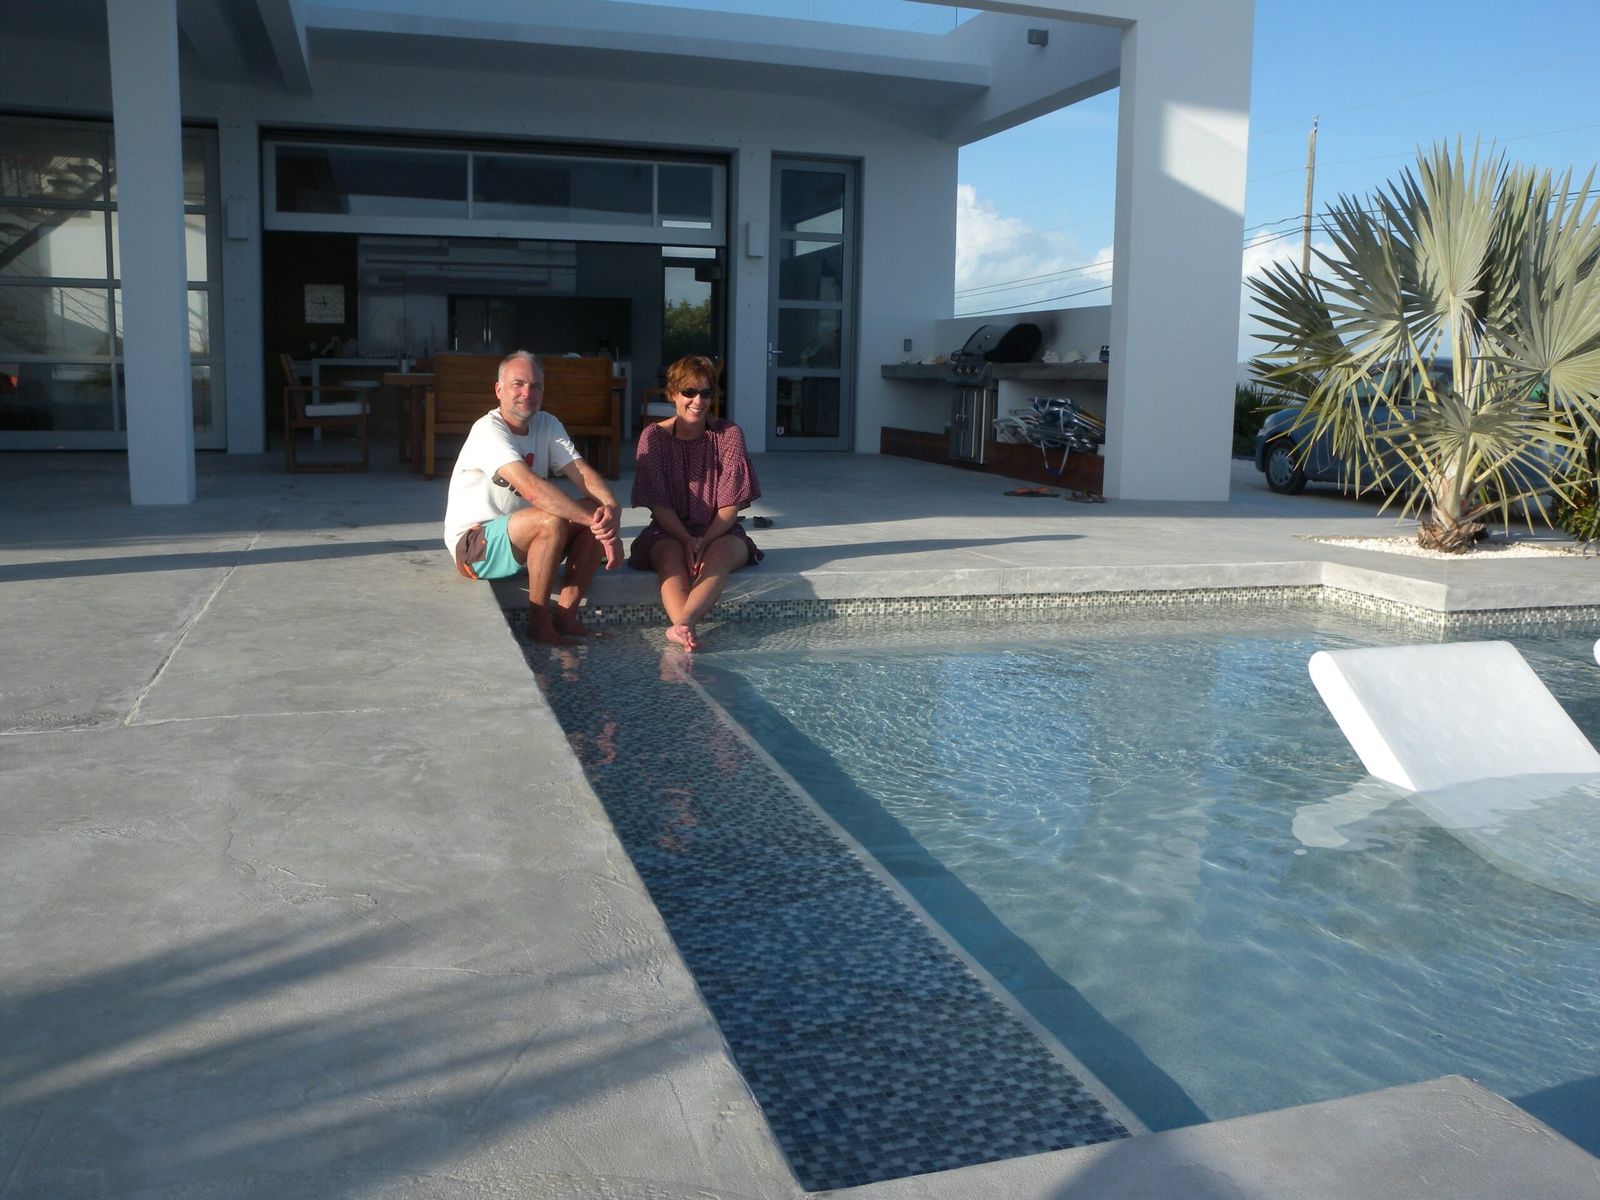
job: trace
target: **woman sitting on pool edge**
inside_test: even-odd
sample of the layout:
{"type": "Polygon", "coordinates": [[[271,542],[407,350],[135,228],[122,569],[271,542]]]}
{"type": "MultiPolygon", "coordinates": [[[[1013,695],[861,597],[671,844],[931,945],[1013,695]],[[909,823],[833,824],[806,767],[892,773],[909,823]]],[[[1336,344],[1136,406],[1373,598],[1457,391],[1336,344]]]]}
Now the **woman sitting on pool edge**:
{"type": "Polygon", "coordinates": [[[746,453],[743,433],[735,423],[709,417],[717,391],[715,366],[707,357],[685,356],[667,368],[666,383],[675,416],[645,425],[638,443],[631,505],[650,508],[652,521],[631,545],[628,564],[635,569],[655,571],[660,576],[662,601],[669,619],[668,640],[690,651],[699,648],[694,628],[718,600],[729,574],[748,563],[759,563],[764,556],[739,524],[738,512],[760,496],[759,482],[746,453]]]}

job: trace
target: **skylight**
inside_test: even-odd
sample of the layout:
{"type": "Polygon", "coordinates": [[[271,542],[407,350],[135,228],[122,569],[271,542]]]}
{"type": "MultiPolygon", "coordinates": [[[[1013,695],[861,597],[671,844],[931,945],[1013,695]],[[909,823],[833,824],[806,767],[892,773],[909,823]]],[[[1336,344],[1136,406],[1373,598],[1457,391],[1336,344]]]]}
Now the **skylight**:
{"type": "Polygon", "coordinates": [[[942,35],[977,15],[979,10],[909,0],[627,0],[633,3],[819,22],[823,23],[942,35]]]}

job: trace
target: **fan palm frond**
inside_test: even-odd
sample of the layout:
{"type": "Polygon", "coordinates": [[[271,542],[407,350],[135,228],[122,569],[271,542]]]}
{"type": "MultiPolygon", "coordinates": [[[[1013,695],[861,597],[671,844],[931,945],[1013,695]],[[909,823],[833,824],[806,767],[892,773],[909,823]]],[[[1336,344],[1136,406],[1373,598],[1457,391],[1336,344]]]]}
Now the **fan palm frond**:
{"type": "Polygon", "coordinates": [[[1465,546],[1481,516],[1543,518],[1546,495],[1566,487],[1585,436],[1600,437],[1600,198],[1592,198],[1593,172],[1575,189],[1571,178],[1508,163],[1501,153],[1466,152],[1461,142],[1419,153],[1416,164],[1369,198],[1341,197],[1325,210],[1331,251],[1318,254],[1314,276],[1277,264],[1249,280],[1264,325],[1266,348],[1251,364],[1259,377],[1303,400],[1298,425],[1327,440],[1357,476],[1393,485],[1404,512],[1418,515],[1442,546],[1465,546]],[[1449,362],[1447,382],[1436,368],[1449,362]]]}

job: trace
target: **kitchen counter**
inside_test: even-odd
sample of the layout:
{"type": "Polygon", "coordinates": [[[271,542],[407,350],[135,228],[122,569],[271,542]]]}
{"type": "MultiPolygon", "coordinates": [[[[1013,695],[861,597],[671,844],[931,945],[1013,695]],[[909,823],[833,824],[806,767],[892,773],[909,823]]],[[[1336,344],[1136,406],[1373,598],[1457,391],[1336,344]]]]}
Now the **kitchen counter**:
{"type": "MultiPolygon", "coordinates": [[[[1097,362],[1059,363],[1030,362],[1026,363],[998,363],[989,365],[989,378],[996,380],[1055,382],[1080,381],[1107,382],[1109,365],[1097,362]]],[[[880,372],[882,379],[947,383],[949,368],[947,364],[900,363],[881,365],[880,372]]]]}

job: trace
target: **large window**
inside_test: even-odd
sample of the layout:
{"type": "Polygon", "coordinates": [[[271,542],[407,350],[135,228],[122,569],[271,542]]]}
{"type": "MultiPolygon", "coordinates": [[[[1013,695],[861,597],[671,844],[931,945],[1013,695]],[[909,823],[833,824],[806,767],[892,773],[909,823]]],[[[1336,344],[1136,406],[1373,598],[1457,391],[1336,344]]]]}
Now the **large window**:
{"type": "Polygon", "coordinates": [[[724,356],[719,337],[722,270],[715,250],[690,247],[663,247],[663,324],[661,362],[669,363],[689,353],[718,359],[724,356]]]}
{"type": "MultiPolygon", "coordinates": [[[[115,151],[109,123],[47,121],[0,117],[0,446],[117,449],[127,444],[122,374],[122,312],[115,151]]],[[[183,171],[191,354],[196,445],[223,447],[220,347],[211,334],[220,312],[215,134],[194,129],[183,136],[183,171]]]]}
{"type": "Polygon", "coordinates": [[[269,138],[264,144],[265,224],[268,229],[333,232],[415,234],[560,240],[720,245],[724,242],[725,168],[719,163],[614,156],[375,143],[333,143],[289,138],[269,138]]]}

